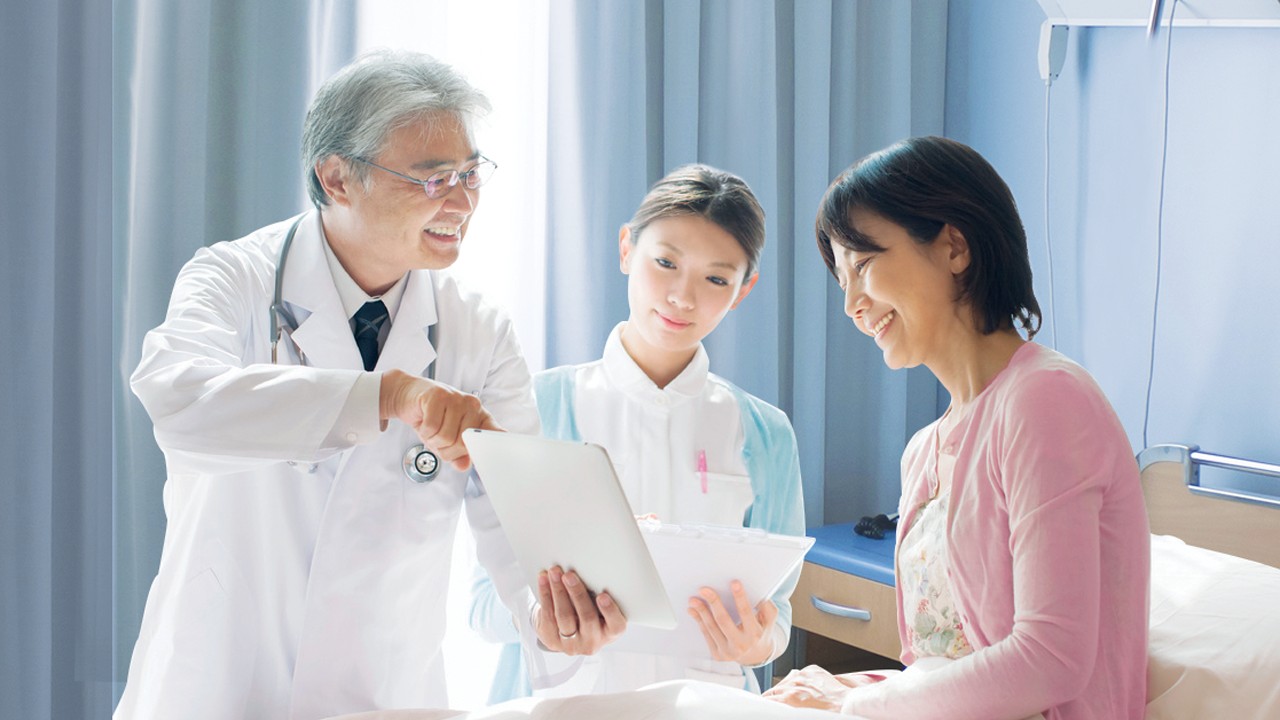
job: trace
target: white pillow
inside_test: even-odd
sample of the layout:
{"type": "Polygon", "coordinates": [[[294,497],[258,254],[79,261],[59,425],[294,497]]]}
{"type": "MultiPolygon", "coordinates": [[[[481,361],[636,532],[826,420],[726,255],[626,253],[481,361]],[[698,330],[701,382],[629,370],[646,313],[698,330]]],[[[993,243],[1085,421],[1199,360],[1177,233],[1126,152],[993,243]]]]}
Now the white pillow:
{"type": "MultiPolygon", "coordinates": [[[[1221,718],[1235,720],[1275,720],[1280,717],[1280,569],[1189,545],[1173,536],[1152,536],[1152,563],[1147,720],[1183,720],[1221,718]]],[[[1277,542],[1280,538],[1260,537],[1257,542],[1277,542]]]]}

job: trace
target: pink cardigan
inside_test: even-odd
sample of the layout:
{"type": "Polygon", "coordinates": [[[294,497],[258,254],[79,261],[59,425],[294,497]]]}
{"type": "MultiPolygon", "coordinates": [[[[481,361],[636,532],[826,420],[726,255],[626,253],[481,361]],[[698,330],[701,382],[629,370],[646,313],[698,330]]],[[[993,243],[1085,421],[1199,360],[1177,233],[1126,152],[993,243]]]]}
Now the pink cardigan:
{"type": "MultiPolygon", "coordinates": [[[[1145,708],[1150,539],[1136,462],[1123,428],[1100,389],[1084,369],[1061,354],[1028,342],[970,405],[940,449],[956,456],[947,527],[952,591],[974,653],[930,672],[903,674],[848,695],[843,711],[873,719],[1015,720],[1043,711],[1047,720],[1140,720],[1145,708]]],[[[903,456],[899,540],[928,494],[928,477],[935,472],[935,422],[914,435],[903,456]]],[[[909,648],[900,587],[898,621],[903,647],[909,648]]],[[[914,659],[908,648],[901,658],[908,666],[914,659]]]]}

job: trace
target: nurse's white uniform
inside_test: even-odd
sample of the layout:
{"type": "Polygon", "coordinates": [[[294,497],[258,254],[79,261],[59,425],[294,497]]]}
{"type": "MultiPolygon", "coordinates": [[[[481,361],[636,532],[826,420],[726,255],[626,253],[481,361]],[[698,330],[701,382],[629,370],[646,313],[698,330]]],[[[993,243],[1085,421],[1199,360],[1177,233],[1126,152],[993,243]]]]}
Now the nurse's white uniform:
{"type": "MultiPolygon", "coordinates": [[[[382,708],[447,706],[441,649],[452,542],[460,511],[465,505],[481,557],[507,600],[526,613],[532,601],[483,490],[449,466],[430,484],[413,483],[402,472],[402,456],[418,439],[410,428],[394,420],[384,433],[378,426],[378,375],[365,372],[326,260],[318,212],[300,223],[286,266],[282,297],[300,324],[280,345],[280,365],[270,364],[270,313],[278,253],[291,221],[271,225],[239,240],[201,249],[179,274],[164,323],[148,334],[131,386],[150,414],[169,471],[163,498],[168,522],[159,571],[150,591],[124,694],[114,716],[119,719],[311,718],[382,708]]],[[[499,424],[514,432],[537,433],[539,425],[527,370],[508,318],[440,273],[411,271],[374,373],[396,369],[423,376],[433,360],[437,381],[477,395],[499,424]],[[435,348],[427,329],[439,321],[435,348]]]]}
{"type": "MultiPolygon", "coordinates": [[[[635,514],[654,513],[665,522],[747,526],[782,534],[804,535],[803,499],[795,436],[784,413],[709,372],[708,356],[701,345],[685,370],[664,388],[658,389],[621,345],[621,323],[611,333],[600,361],[548,370],[535,378],[536,395],[546,436],[597,443],[607,449],[635,514]],[[704,492],[698,467],[699,454],[705,456],[707,484],[704,492]]],[[[757,690],[754,675],[737,663],[611,651],[607,649],[592,657],[567,659],[548,655],[535,662],[539,679],[533,685],[549,695],[620,692],[665,680],[690,678],[757,690]],[[559,680],[553,687],[543,687],[543,678],[559,680]]],[[[486,637],[511,642],[517,640],[510,617],[482,577],[474,581],[471,625],[486,637]]],[[[517,645],[504,647],[490,702],[530,693],[517,645]]],[[[790,595],[798,578],[798,571],[771,597],[780,611],[771,632],[775,659],[788,645],[791,622],[790,595]]]]}

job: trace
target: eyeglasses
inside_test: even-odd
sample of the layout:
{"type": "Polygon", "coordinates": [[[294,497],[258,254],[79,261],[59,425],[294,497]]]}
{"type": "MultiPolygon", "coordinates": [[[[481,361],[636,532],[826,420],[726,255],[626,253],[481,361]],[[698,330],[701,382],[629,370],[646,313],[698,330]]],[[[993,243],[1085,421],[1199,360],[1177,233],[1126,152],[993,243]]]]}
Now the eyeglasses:
{"type": "Polygon", "coordinates": [[[424,180],[415,178],[390,169],[362,158],[356,157],[352,159],[387,172],[422,187],[428,198],[438,199],[444,196],[461,181],[465,188],[474,190],[486,184],[497,168],[497,164],[483,156],[479,156],[479,162],[468,170],[461,172],[455,169],[441,170],[430,175],[424,180]]]}

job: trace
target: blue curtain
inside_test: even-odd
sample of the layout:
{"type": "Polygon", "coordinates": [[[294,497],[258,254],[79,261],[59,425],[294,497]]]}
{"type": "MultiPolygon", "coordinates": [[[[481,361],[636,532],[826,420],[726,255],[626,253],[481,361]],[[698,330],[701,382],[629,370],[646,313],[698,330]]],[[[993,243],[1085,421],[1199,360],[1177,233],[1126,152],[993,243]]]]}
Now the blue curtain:
{"type": "Polygon", "coordinates": [[[0,3],[0,163],[5,169],[0,185],[0,343],[5,369],[0,378],[0,526],[0,718],[101,718],[111,711],[111,471],[110,160],[110,36],[110,3],[106,0],[63,0],[52,3],[0,3]]]}
{"type": "Polygon", "coordinates": [[[610,3],[580,0],[551,3],[550,46],[547,366],[598,358],[609,329],[627,316],[626,283],[618,269],[616,234],[652,183],[677,165],[698,161],[733,171],[746,179],[766,209],[768,238],[758,287],[706,342],[714,371],[789,412],[799,437],[808,524],[839,522],[897,507],[899,455],[911,433],[937,416],[939,387],[925,369],[890,374],[876,348],[859,336],[842,311],[843,302],[815,251],[812,227],[818,201],[832,178],[860,156],[909,135],[942,134],[947,6],[943,1],[888,2],[837,0],[681,0],[610,3]]]}
{"type": "Polygon", "coordinates": [[[356,16],[354,0],[298,0],[263,3],[252,0],[115,0],[115,62],[113,74],[113,289],[99,299],[116,317],[110,387],[114,398],[115,455],[115,680],[118,699],[139,628],[146,594],[157,570],[165,526],[161,495],[166,471],[145,410],[128,389],[128,377],[138,363],[143,335],[162,321],[177,270],[201,246],[235,238],[308,207],[302,180],[300,145],[303,116],[318,84],[355,56],[356,16]]]}

